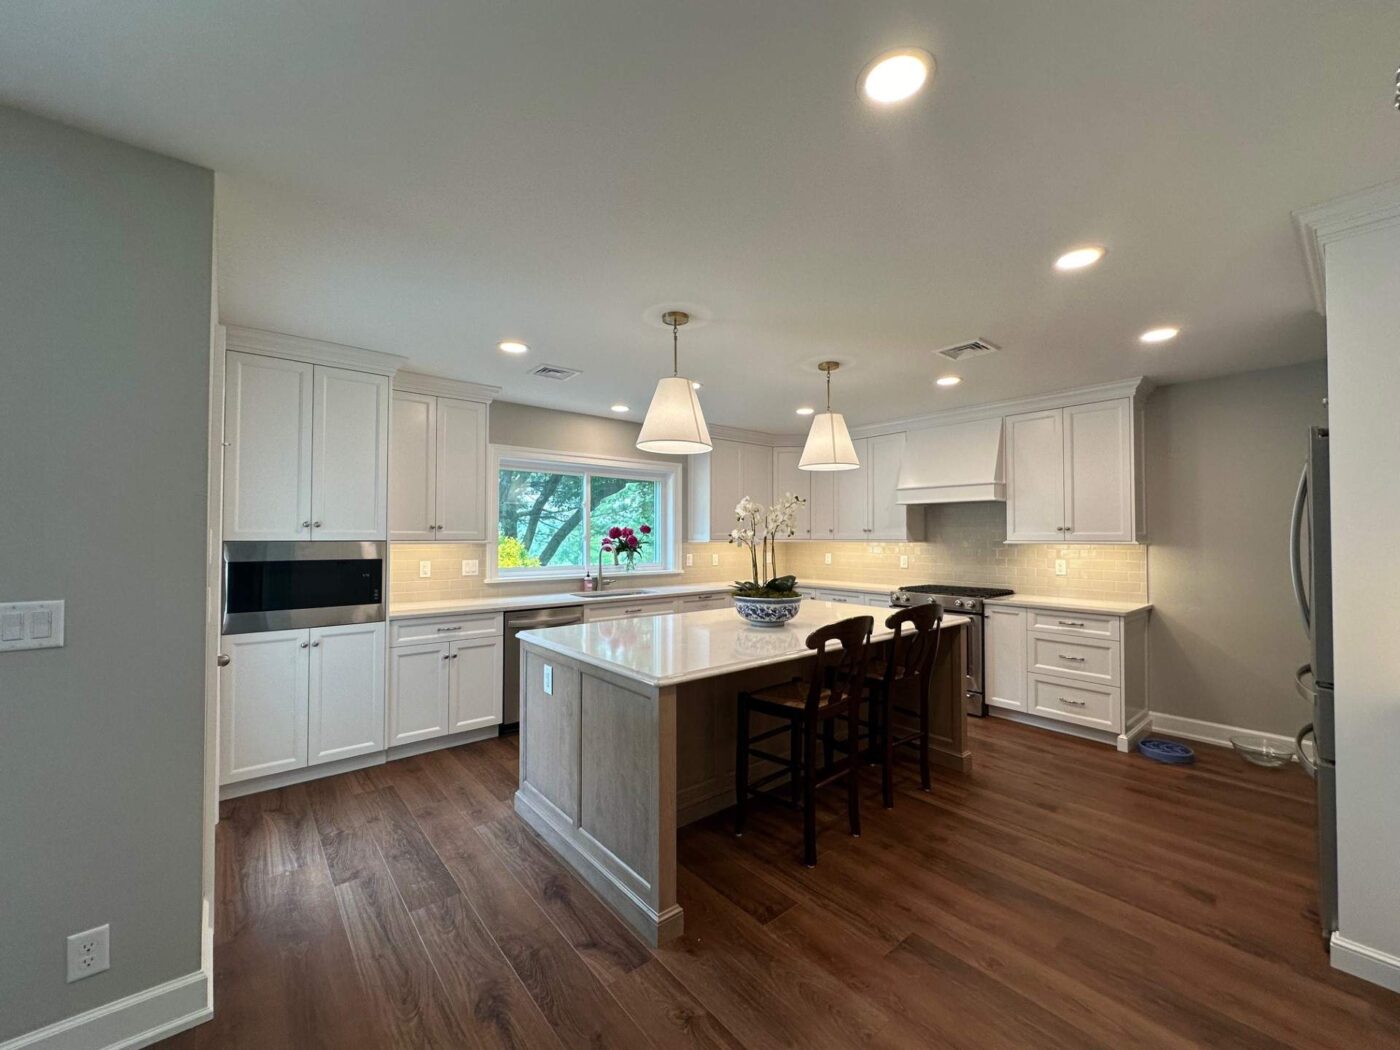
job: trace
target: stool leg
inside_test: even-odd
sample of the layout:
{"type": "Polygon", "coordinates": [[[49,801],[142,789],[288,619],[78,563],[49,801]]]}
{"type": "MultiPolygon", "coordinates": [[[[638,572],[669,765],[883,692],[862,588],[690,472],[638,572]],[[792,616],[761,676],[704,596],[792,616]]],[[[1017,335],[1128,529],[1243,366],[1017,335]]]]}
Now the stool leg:
{"type": "Polygon", "coordinates": [[[930,690],[925,682],[925,688],[921,697],[919,726],[920,736],[919,742],[920,752],[920,770],[922,791],[931,791],[929,741],[930,699],[930,690]]]}
{"type": "Polygon", "coordinates": [[[823,769],[830,769],[834,767],[835,744],[836,740],[834,719],[828,719],[823,722],[822,730],[823,748],[823,769]]]}
{"type": "Polygon", "coordinates": [[[790,767],[789,793],[791,802],[795,806],[799,803],[802,780],[801,772],[802,752],[802,743],[801,724],[793,719],[790,729],[789,759],[790,767]]]}
{"type": "Polygon", "coordinates": [[[736,751],[735,784],[736,799],[734,832],[737,837],[744,833],[747,815],[749,770],[749,708],[746,700],[742,695],[738,702],[738,709],[736,733],[736,751]]]}
{"type": "Polygon", "coordinates": [[[817,735],[815,721],[809,719],[804,721],[802,757],[804,766],[802,783],[804,830],[804,864],[808,867],[816,867],[816,827],[815,768],[817,745],[817,735]]]}
{"type": "Polygon", "coordinates": [[[888,809],[894,806],[893,789],[893,765],[892,718],[893,718],[891,693],[887,692],[883,698],[882,709],[882,720],[884,728],[881,757],[882,773],[882,791],[884,807],[888,809]]]}
{"type": "MultiPolygon", "coordinates": [[[[847,758],[847,770],[846,774],[848,798],[848,816],[851,836],[859,837],[861,832],[859,810],[859,773],[863,763],[863,758],[858,747],[853,747],[847,758]]],[[[859,704],[857,700],[852,700],[848,709],[847,720],[848,730],[853,741],[858,731],[858,718],[859,704]]]]}

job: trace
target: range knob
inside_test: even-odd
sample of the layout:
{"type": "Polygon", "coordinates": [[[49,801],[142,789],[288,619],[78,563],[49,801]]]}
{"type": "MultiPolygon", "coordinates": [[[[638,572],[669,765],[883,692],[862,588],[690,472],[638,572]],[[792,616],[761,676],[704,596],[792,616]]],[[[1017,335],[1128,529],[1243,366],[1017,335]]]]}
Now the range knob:
{"type": "Polygon", "coordinates": [[[962,599],[955,599],[954,603],[953,603],[955,607],[959,608],[963,607],[964,603],[962,599]]]}

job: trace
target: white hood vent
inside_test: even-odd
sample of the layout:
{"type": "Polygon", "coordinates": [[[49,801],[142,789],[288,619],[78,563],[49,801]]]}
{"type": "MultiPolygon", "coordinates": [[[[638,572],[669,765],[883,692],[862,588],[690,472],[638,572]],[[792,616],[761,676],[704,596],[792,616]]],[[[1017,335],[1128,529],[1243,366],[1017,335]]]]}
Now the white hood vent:
{"type": "Polygon", "coordinates": [[[897,485],[897,503],[908,505],[1006,500],[1003,446],[1003,425],[1000,417],[915,430],[908,432],[897,485]]]}

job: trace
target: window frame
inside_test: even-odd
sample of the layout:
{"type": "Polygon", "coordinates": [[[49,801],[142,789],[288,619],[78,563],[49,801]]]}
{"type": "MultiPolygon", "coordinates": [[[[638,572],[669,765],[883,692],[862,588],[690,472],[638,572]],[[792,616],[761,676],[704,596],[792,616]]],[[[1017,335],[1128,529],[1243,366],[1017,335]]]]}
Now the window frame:
{"type": "MultiPolygon", "coordinates": [[[[658,486],[659,521],[651,523],[667,541],[654,547],[658,560],[639,565],[632,571],[639,575],[681,574],[681,496],[682,468],[679,464],[601,455],[587,455],[524,447],[489,445],[486,572],[485,583],[493,584],[581,578],[596,563],[597,551],[586,550],[591,521],[591,477],[596,476],[655,482],[658,486]],[[585,565],[501,569],[498,564],[499,536],[499,476],[501,469],[580,474],[584,476],[584,505],[580,525],[583,537],[585,565]]],[[[616,571],[626,571],[624,566],[617,566],[616,571]]],[[[605,571],[613,566],[607,561],[605,571]]]]}

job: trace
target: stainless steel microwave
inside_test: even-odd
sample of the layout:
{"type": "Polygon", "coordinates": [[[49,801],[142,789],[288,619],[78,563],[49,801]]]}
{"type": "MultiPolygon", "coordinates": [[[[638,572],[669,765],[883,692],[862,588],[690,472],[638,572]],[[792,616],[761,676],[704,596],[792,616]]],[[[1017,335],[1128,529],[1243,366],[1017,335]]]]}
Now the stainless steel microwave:
{"type": "Polygon", "coordinates": [[[223,545],[223,598],[221,628],[223,634],[239,634],[384,621],[385,617],[384,582],[385,542],[315,541],[229,541],[223,545]]]}

